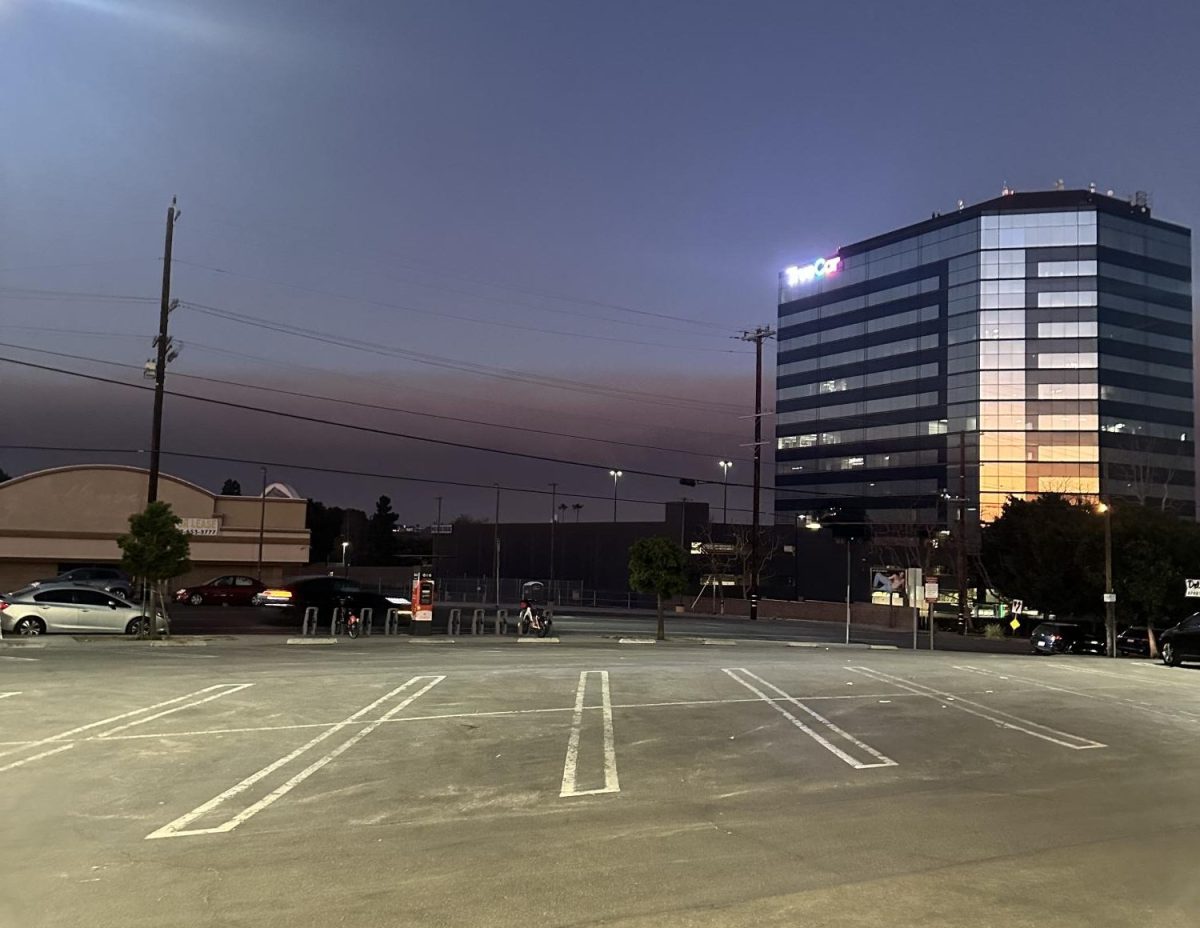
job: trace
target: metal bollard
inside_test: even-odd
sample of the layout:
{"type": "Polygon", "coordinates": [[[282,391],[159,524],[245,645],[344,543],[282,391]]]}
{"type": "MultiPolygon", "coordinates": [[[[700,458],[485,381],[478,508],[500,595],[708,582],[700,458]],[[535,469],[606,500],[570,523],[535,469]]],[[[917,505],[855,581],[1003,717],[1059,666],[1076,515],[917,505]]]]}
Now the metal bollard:
{"type": "Polygon", "coordinates": [[[474,609],[471,624],[471,635],[477,635],[483,634],[485,629],[485,610],[480,608],[474,609]]]}
{"type": "Polygon", "coordinates": [[[508,626],[508,609],[497,609],[495,620],[495,633],[498,635],[503,634],[507,634],[508,626]]]}
{"type": "Polygon", "coordinates": [[[344,611],[342,607],[338,607],[332,610],[331,617],[330,636],[337,636],[339,629],[344,629],[345,621],[344,611]]]}
{"type": "Polygon", "coordinates": [[[461,608],[453,608],[450,610],[447,630],[447,634],[453,636],[461,634],[461,608]]]}
{"type": "Polygon", "coordinates": [[[314,606],[308,606],[305,611],[302,627],[302,636],[315,635],[317,630],[317,626],[318,608],[314,606]]]}
{"type": "Polygon", "coordinates": [[[387,610],[385,617],[384,634],[389,635],[398,634],[400,610],[393,608],[387,610]]]}
{"type": "Polygon", "coordinates": [[[373,618],[373,607],[365,607],[360,612],[360,630],[363,635],[368,636],[372,634],[373,618]]]}

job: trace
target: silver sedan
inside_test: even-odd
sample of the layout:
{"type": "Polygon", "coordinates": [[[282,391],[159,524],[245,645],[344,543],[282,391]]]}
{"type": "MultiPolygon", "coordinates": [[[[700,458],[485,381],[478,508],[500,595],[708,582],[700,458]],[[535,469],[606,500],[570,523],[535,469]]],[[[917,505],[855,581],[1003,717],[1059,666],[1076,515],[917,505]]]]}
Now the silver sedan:
{"type": "MultiPolygon", "coordinates": [[[[7,594],[0,594],[0,629],[3,633],[30,636],[56,632],[80,634],[119,633],[138,634],[146,628],[148,620],[142,608],[103,590],[71,584],[48,583],[29,587],[7,594]]],[[[159,614],[159,628],[165,628],[164,620],[159,614]]]]}

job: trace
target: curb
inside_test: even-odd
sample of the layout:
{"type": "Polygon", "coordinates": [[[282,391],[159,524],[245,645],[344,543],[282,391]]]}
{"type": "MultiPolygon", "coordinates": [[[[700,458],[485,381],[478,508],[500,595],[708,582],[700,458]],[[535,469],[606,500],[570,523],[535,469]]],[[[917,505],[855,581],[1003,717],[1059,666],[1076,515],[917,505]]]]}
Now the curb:
{"type": "Polygon", "coordinates": [[[517,644],[556,644],[560,643],[560,639],[556,637],[536,638],[530,637],[521,637],[517,639],[517,644]]]}
{"type": "Polygon", "coordinates": [[[42,642],[35,643],[15,642],[5,640],[0,642],[0,648],[17,650],[22,649],[41,649],[46,647],[46,643],[42,642]]]}
{"type": "Polygon", "coordinates": [[[285,643],[289,645],[311,646],[316,645],[333,645],[337,644],[337,638],[329,637],[320,638],[315,637],[311,638],[288,638],[285,643]]]}
{"type": "Polygon", "coordinates": [[[654,645],[657,643],[655,639],[649,638],[618,638],[618,643],[622,645],[654,645]]]}

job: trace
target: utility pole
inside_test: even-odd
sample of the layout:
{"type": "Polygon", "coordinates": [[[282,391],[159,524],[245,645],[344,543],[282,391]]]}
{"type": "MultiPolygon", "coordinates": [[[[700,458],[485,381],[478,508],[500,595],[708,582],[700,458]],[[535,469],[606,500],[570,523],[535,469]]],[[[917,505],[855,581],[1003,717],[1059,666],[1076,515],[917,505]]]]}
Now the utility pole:
{"type": "Polygon", "coordinates": [[[163,266],[159,329],[155,342],[156,350],[155,378],[150,466],[147,496],[148,504],[157,501],[160,469],[161,439],[166,365],[168,361],[169,335],[169,315],[173,307],[171,300],[171,273],[174,224],[179,215],[174,196],[167,212],[163,266]]]}
{"type": "Polygon", "coordinates": [[[549,587],[547,591],[547,604],[552,603],[555,578],[555,541],[557,518],[557,483],[552,482],[550,485],[552,490],[551,520],[550,535],[550,548],[549,557],[550,561],[549,582],[549,587]]]}
{"type": "Polygon", "coordinates": [[[495,605],[498,610],[501,602],[500,583],[500,540],[499,533],[500,511],[500,495],[501,489],[499,484],[495,484],[496,495],[495,506],[494,541],[494,568],[495,590],[495,605]]]}
{"type": "Polygon", "coordinates": [[[753,480],[750,595],[749,616],[751,621],[757,621],[759,569],[758,556],[760,524],[761,479],[762,423],[762,386],[763,342],[775,334],[771,326],[760,326],[751,331],[744,331],[740,337],[745,341],[754,341],[756,351],[755,398],[754,429],[754,471],[753,480]]]}
{"type": "Polygon", "coordinates": [[[1111,525],[1112,507],[1111,503],[1101,501],[1099,508],[1104,518],[1105,589],[1103,598],[1105,610],[1106,648],[1109,657],[1117,657],[1116,647],[1115,594],[1113,588],[1112,549],[1112,536],[1111,525]]]}
{"type": "Polygon", "coordinates": [[[257,571],[257,578],[260,583],[262,581],[263,561],[263,553],[265,529],[266,496],[267,482],[267,470],[266,466],[260,466],[262,474],[261,489],[260,512],[260,526],[258,542],[257,571]]]}

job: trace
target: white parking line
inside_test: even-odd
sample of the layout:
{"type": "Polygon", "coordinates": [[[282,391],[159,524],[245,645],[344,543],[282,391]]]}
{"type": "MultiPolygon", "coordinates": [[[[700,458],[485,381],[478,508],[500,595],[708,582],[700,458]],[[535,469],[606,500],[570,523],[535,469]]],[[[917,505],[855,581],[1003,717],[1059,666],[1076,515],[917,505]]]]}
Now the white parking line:
{"type": "Polygon", "coordinates": [[[955,665],[955,669],[1006,680],[1012,680],[1045,689],[1096,701],[1114,703],[1176,721],[1195,723],[1200,723],[1200,713],[1194,713],[1181,708],[1170,710],[1160,708],[1150,704],[1104,693],[1087,693],[1028,678],[975,667],[970,665],[955,665]]]}
{"type": "MultiPolygon", "coordinates": [[[[74,735],[118,721],[168,706],[176,705],[219,689],[223,689],[236,684],[217,684],[185,695],[140,708],[84,725],[38,740],[26,742],[21,746],[5,751],[0,751],[0,757],[8,756],[24,748],[39,746],[69,739],[74,735]]],[[[184,709],[192,704],[179,707],[184,709]]]]}
{"type": "Polygon", "coordinates": [[[773,684],[743,668],[732,669],[724,668],[724,672],[737,682],[751,691],[790,721],[796,727],[847,764],[856,769],[864,769],[897,766],[896,762],[848,733],[773,684]],[[831,732],[874,758],[876,763],[864,762],[854,757],[834,744],[779,704],[782,700],[798,708],[823,725],[831,732]],[[741,674],[756,681],[776,693],[778,698],[772,697],[737,675],[741,674]]]}
{"type": "Polygon", "coordinates": [[[444,676],[425,677],[417,676],[359,710],[295,750],[275,761],[189,812],[145,837],[152,839],[196,835],[228,833],[282,797],[442,681],[444,676]],[[428,680],[426,684],[398,703],[377,720],[365,723],[358,732],[341,744],[321,757],[277,788],[221,824],[210,828],[186,829],[188,825],[220,806],[226,801],[242,793],[275,771],[301,756],[343,728],[360,722],[361,718],[386,701],[398,695],[421,680],[428,680]]]}
{"type": "Polygon", "coordinates": [[[21,691],[17,691],[13,692],[0,692],[0,699],[15,696],[21,695],[21,691]]]}
{"type": "Polygon", "coordinates": [[[615,739],[608,671],[582,671],[579,678],[571,730],[564,765],[560,794],[559,798],[620,792],[615,753],[615,739]],[[601,707],[603,726],[604,785],[600,788],[579,790],[577,780],[578,757],[582,731],[588,674],[598,674],[601,688],[601,707]]]}
{"type": "Polygon", "coordinates": [[[0,772],[4,772],[13,769],[18,768],[37,760],[72,749],[76,743],[69,743],[60,746],[5,765],[0,767],[0,772]]]}
{"type": "Polygon", "coordinates": [[[165,716],[204,704],[242,690],[254,685],[249,683],[241,684],[222,684],[227,688],[201,699],[190,702],[147,716],[138,718],[130,722],[99,733],[94,737],[101,739],[110,737],[121,731],[156,720],[165,716]]]}
{"type": "Polygon", "coordinates": [[[879,682],[883,682],[938,701],[971,715],[989,720],[1004,728],[1021,732],[1042,740],[1075,750],[1103,748],[1108,745],[1045,726],[1001,710],[994,709],[936,689],[865,667],[849,667],[850,670],[863,674],[879,682]]]}
{"type": "Polygon", "coordinates": [[[40,658],[24,657],[4,655],[0,655],[0,660],[4,660],[26,662],[36,662],[40,660],[40,658]]]}

